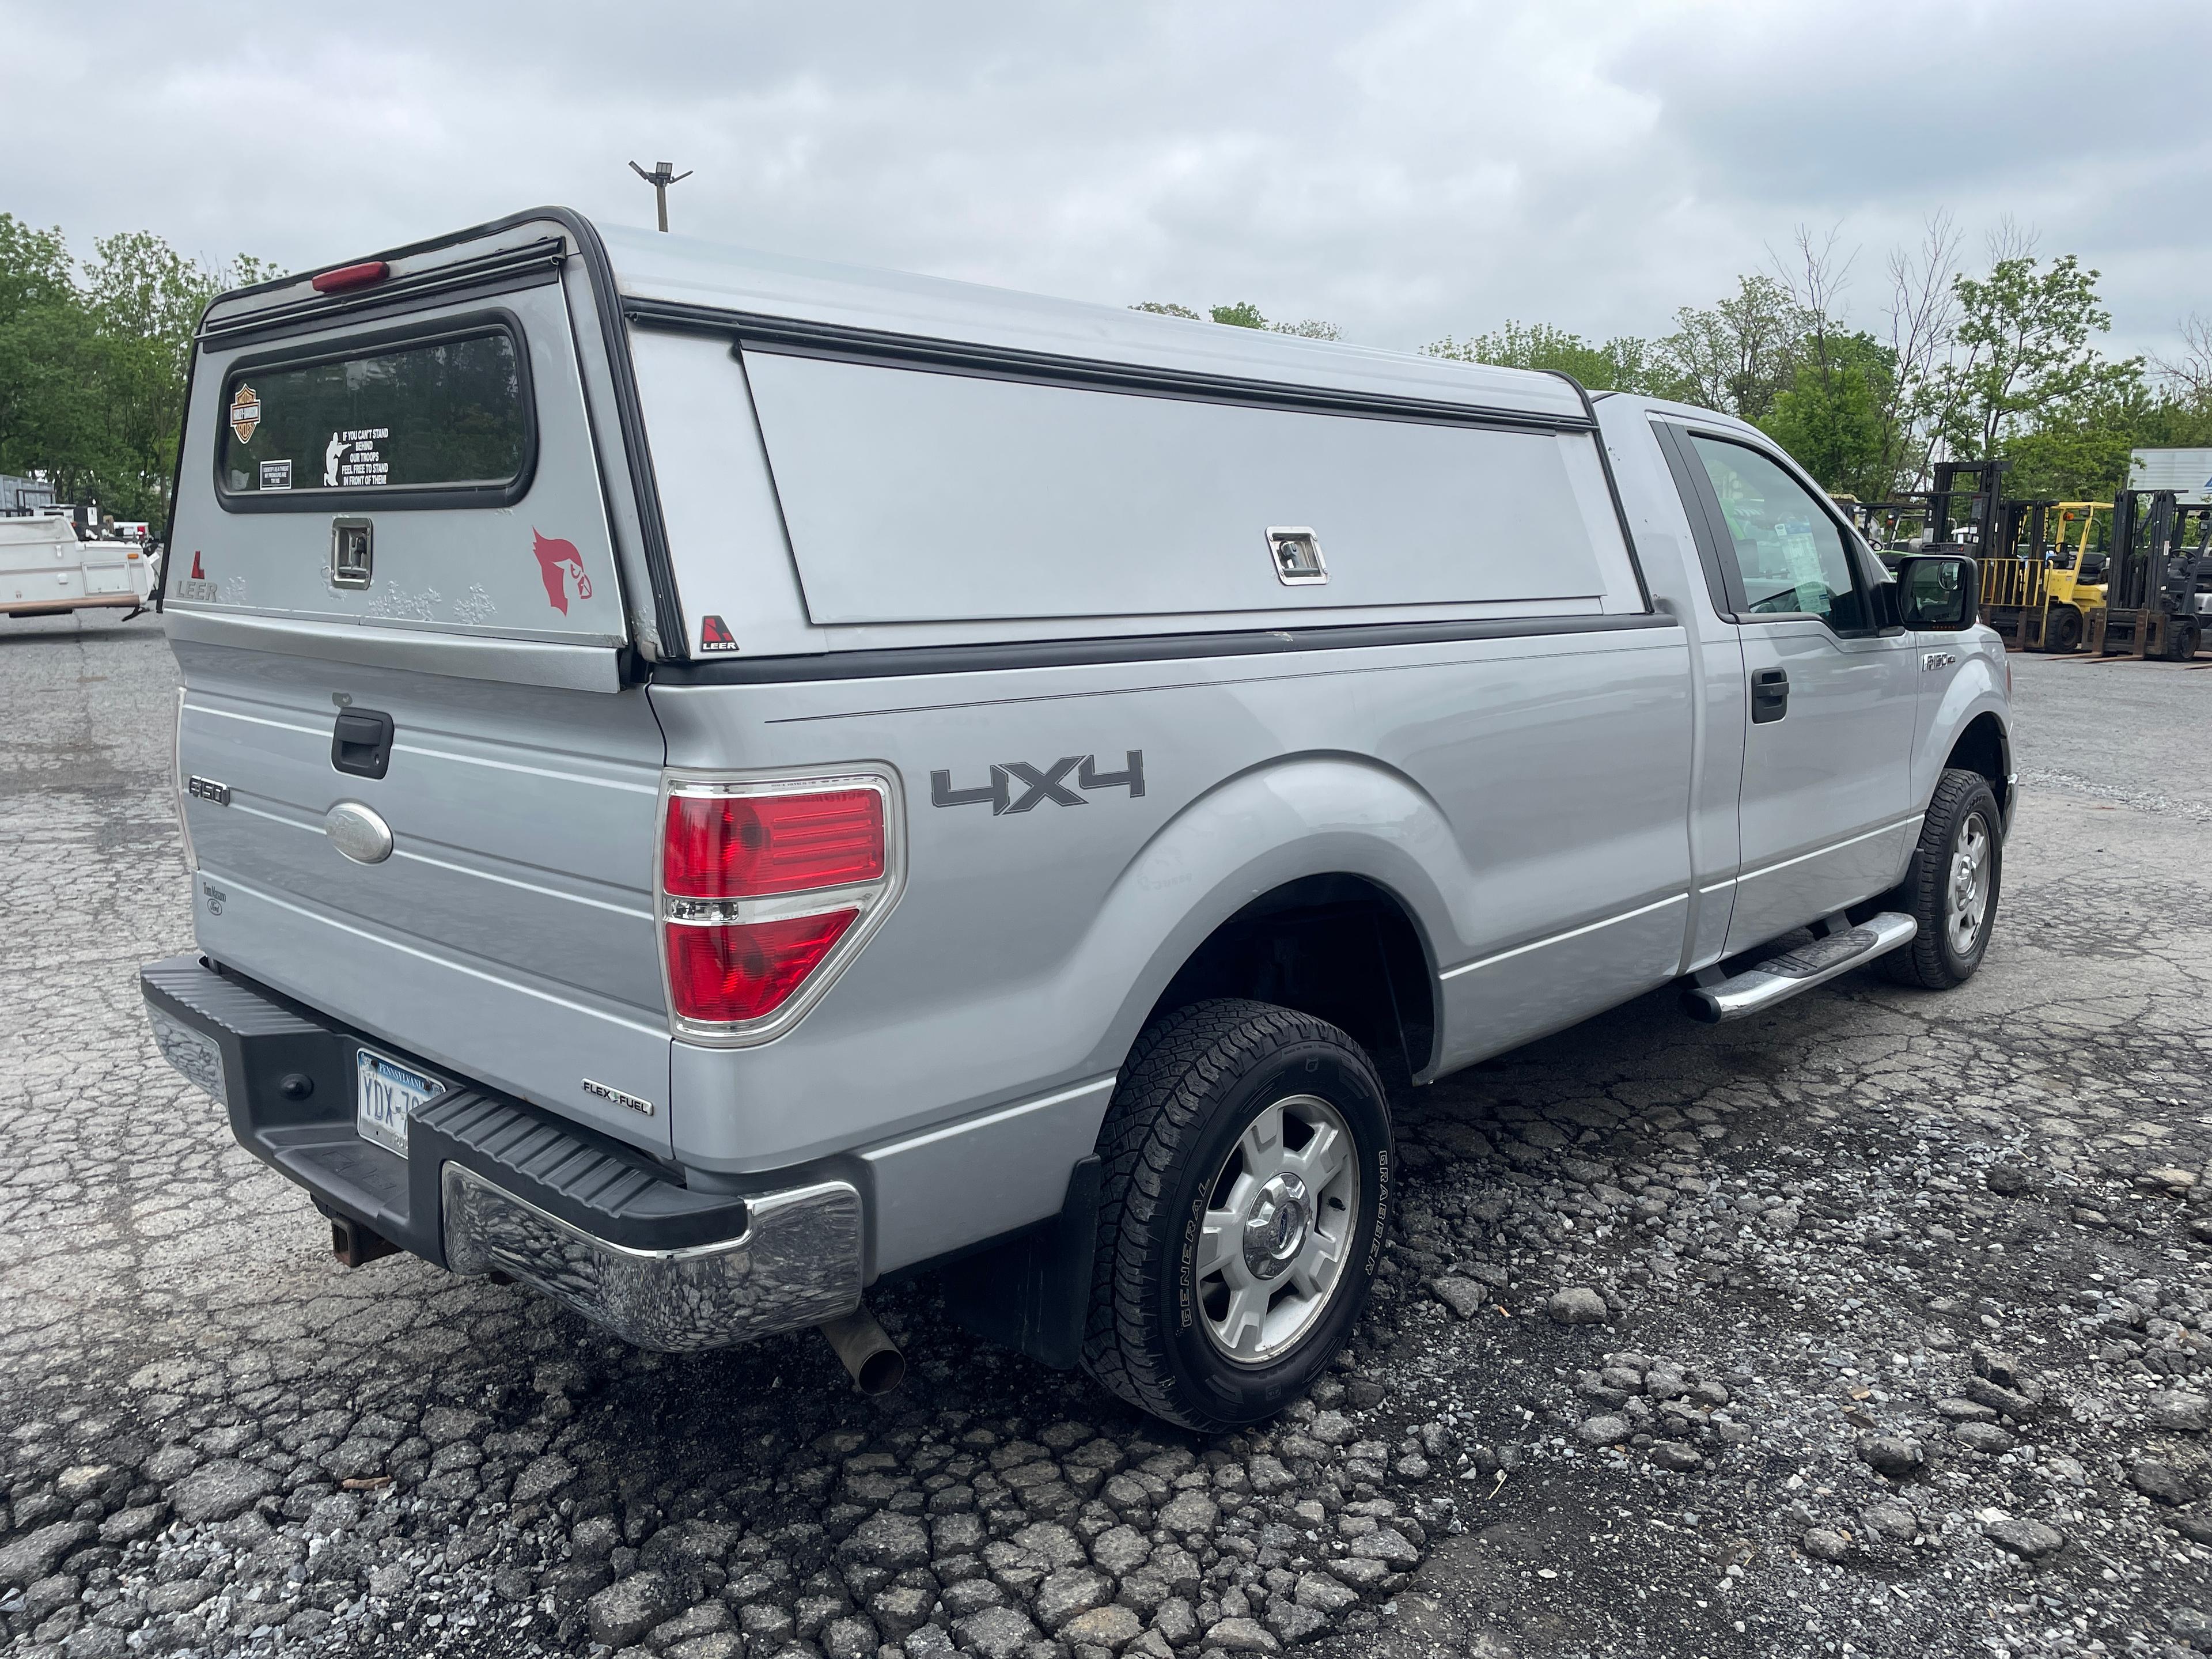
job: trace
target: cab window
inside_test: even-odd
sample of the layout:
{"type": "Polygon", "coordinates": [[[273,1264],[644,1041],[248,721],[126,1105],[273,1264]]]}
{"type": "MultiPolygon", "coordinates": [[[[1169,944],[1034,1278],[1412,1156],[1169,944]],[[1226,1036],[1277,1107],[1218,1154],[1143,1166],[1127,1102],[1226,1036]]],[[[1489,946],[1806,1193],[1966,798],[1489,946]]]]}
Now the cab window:
{"type": "Polygon", "coordinates": [[[1838,633],[1864,629],[1869,625],[1863,596],[1853,577],[1851,562],[1838,527],[1815,498],[1772,459],[1745,446],[1692,434],[1690,440],[1718,501],[1728,534],[1725,553],[1731,556],[1741,585],[1746,617],[1794,615],[1818,616],[1838,633]]]}

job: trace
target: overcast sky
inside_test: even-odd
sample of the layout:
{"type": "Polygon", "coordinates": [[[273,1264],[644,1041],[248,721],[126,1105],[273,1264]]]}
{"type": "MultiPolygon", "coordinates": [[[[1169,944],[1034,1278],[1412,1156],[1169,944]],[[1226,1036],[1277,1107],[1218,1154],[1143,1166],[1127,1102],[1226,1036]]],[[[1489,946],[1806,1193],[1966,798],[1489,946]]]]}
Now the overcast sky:
{"type": "Polygon", "coordinates": [[[696,173],[671,193],[677,228],[726,240],[1112,302],[1255,301],[1270,317],[1331,319],[1357,341],[1406,348],[1523,319],[1590,334],[1663,331],[1677,305],[1709,302],[1807,224],[1860,250],[1849,295],[1855,320],[1881,332],[1886,252],[1948,208],[1978,262],[1984,232],[2007,215],[2102,270],[2118,349],[2163,350],[2185,313],[2210,312],[2212,127],[2201,106],[2205,0],[2035,0],[1977,4],[1661,0],[1052,4],[1049,0],[884,0],[873,5],[378,0],[377,4],[0,0],[0,210],[76,238],[144,227],[210,258],[246,250],[298,269],[556,201],[607,220],[650,223],[651,195],[623,163],[669,159],[696,173]]]}

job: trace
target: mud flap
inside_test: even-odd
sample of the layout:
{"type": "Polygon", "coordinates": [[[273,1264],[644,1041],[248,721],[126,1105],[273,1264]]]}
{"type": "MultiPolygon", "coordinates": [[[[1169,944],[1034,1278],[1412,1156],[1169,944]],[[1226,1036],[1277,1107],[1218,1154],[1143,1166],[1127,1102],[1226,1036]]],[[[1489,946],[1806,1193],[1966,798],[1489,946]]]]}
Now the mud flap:
{"type": "Polygon", "coordinates": [[[1103,1161],[1094,1154],[1078,1162],[1071,1171],[1062,1209],[1057,1218],[1012,1241],[963,1258],[944,1268],[941,1282],[946,1310],[959,1325],[980,1338],[1018,1352],[1054,1370],[1071,1370],[1079,1361],[1085,1328],[1097,1243],[1098,1197],[1103,1179],[1103,1161]]]}

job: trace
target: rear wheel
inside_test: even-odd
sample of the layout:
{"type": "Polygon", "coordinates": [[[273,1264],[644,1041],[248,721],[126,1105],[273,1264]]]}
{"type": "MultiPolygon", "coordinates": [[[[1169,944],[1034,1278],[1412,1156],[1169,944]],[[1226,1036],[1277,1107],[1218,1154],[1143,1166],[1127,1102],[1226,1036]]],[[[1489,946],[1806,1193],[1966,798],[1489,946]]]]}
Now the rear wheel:
{"type": "Polygon", "coordinates": [[[2079,649],[2083,635],[2083,618],[2079,611],[2070,607],[2058,607],[2051,610],[2045,617],[2043,649],[2046,653],[2069,654],[2079,649]]]}
{"type": "Polygon", "coordinates": [[[1382,1085],[1362,1048],[1337,1027],[1297,1011],[1243,1000],[1198,1003],[1162,1018],[1141,1035],[1118,1085],[1098,1143],[1106,1165],[1085,1366],[1103,1385],[1144,1411],[1200,1431],[1226,1430],[1271,1417],[1299,1395],[1349,1337],[1370,1288],[1391,1200],[1390,1128],[1382,1085]]]}
{"type": "Polygon", "coordinates": [[[1914,941],[1881,958],[1892,979],[1929,989],[1950,989],[1973,975],[1985,953],[1997,908],[2002,877],[2001,819],[1996,799],[1986,780],[1976,773],[1952,769],[1944,772],[1936,787],[1905,881],[1889,902],[1913,916],[1919,927],[1914,941]]]}

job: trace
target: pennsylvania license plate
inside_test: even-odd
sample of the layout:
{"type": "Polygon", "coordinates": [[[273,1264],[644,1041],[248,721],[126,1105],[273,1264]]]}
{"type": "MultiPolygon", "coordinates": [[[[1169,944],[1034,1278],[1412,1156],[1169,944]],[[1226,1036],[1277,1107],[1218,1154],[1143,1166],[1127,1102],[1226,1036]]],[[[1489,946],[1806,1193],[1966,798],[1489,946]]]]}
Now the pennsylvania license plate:
{"type": "Polygon", "coordinates": [[[407,1156],[409,1120],[411,1113],[444,1091],[445,1085],[404,1065],[366,1048],[357,1048],[357,1132],[362,1139],[404,1157],[407,1156]]]}

